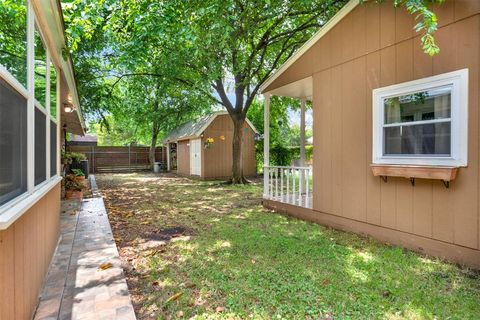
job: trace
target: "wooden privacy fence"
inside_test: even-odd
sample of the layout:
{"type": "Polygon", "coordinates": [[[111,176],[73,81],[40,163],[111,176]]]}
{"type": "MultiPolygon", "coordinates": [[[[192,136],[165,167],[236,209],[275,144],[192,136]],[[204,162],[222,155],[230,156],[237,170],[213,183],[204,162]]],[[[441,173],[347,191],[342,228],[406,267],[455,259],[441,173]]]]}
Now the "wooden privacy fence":
{"type": "MultiPolygon", "coordinates": [[[[122,147],[100,146],[68,146],[67,151],[85,154],[89,162],[89,169],[91,173],[110,172],[125,172],[134,171],[149,170],[151,166],[149,159],[149,147],[122,147]]],[[[155,159],[159,162],[166,163],[166,148],[157,146],[155,154],[155,159]]]]}

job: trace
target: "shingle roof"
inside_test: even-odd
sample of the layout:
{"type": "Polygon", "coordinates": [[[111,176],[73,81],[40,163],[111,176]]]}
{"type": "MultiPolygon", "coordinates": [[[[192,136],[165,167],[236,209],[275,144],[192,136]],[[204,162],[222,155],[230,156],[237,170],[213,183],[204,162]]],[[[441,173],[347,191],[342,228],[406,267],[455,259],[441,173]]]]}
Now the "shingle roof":
{"type": "Polygon", "coordinates": [[[212,113],[195,120],[190,121],[180,126],[175,129],[164,139],[166,142],[171,141],[175,141],[182,140],[195,137],[201,135],[202,128],[208,125],[217,115],[217,113],[212,113]]]}
{"type": "MultiPolygon", "coordinates": [[[[178,127],[171,132],[164,140],[164,142],[172,142],[194,138],[198,138],[213,121],[217,116],[222,115],[229,114],[225,111],[219,111],[206,115],[198,119],[190,121],[178,127]]],[[[258,132],[251,122],[246,118],[247,123],[252,127],[252,129],[255,133],[259,133],[258,132]]]]}

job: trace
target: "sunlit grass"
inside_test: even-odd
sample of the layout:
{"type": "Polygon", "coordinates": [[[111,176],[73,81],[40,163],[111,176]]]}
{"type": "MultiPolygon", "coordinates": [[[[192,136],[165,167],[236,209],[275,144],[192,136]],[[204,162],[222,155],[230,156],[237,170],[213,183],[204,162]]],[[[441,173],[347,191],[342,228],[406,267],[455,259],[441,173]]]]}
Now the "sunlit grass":
{"type": "Polygon", "coordinates": [[[258,319],[480,319],[480,277],[476,272],[434,259],[430,259],[401,248],[387,246],[373,240],[280,215],[264,209],[260,206],[261,182],[245,186],[229,186],[214,182],[203,182],[171,177],[163,178],[150,174],[97,176],[99,184],[105,194],[110,217],[122,257],[132,257],[128,263],[136,268],[126,270],[139,318],[258,319]],[[141,246],[153,236],[170,227],[183,227],[185,231],[155,248],[141,246]],[[180,292],[178,299],[168,300],[180,292]]]}

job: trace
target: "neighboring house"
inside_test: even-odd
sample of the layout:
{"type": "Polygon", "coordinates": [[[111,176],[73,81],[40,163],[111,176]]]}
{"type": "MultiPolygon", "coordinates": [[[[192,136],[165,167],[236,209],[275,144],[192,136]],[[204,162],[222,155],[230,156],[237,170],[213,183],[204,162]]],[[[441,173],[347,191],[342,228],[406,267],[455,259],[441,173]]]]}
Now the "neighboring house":
{"type": "Polygon", "coordinates": [[[60,147],[63,143],[61,130],[64,126],[70,132],[81,135],[85,131],[79,104],[71,58],[63,54],[66,47],[60,2],[49,0],[34,0],[30,1],[8,1],[2,3],[2,12],[9,12],[4,16],[15,17],[9,22],[3,21],[0,25],[0,141],[0,319],[32,319],[38,300],[39,294],[53,254],[59,239],[59,227],[61,183],[60,147]]]}
{"type": "MultiPolygon", "coordinates": [[[[232,151],[233,129],[233,122],[227,112],[214,112],[197,120],[188,122],[174,130],[163,140],[167,147],[168,160],[167,162],[168,170],[175,166],[172,160],[174,157],[176,162],[177,173],[184,175],[198,176],[203,179],[215,179],[230,177],[232,172],[232,151]],[[172,149],[172,144],[175,144],[175,151],[171,153],[172,149]]],[[[243,135],[243,168],[245,176],[252,176],[256,175],[255,151],[255,135],[259,133],[247,118],[245,123],[243,135]]]]}
{"type": "MultiPolygon", "coordinates": [[[[479,214],[480,186],[479,130],[480,46],[480,1],[448,0],[442,5],[432,7],[440,22],[435,37],[441,50],[438,55],[431,57],[423,53],[419,34],[414,32],[415,20],[404,8],[395,9],[389,0],[379,5],[374,0],[363,5],[357,0],[352,0],[264,83],[261,89],[264,95],[267,123],[271,95],[311,100],[313,104],[313,133],[314,139],[313,188],[293,197],[285,197],[285,188],[275,192],[275,186],[285,176],[270,174],[280,169],[273,167],[265,176],[264,205],[335,228],[372,236],[386,242],[403,246],[432,255],[480,267],[480,218],[479,214]]],[[[266,151],[265,164],[270,160],[266,151]]]]}
{"type": "Polygon", "coordinates": [[[96,136],[90,135],[89,136],[88,134],[83,136],[79,135],[72,135],[72,138],[68,143],[69,146],[97,146],[98,140],[96,136]]]}

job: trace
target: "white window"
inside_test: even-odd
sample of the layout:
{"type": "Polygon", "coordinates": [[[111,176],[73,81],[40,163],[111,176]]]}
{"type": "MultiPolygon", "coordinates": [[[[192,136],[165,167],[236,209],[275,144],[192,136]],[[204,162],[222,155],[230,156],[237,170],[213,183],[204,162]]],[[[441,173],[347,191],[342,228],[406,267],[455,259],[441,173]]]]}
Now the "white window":
{"type": "Polygon", "coordinates": [[[378,164],[411,165],[440,166],[467,166],[468,138],[468,69],[461,70],[377,89],[373,90],[373,163],[378,164]]]}

